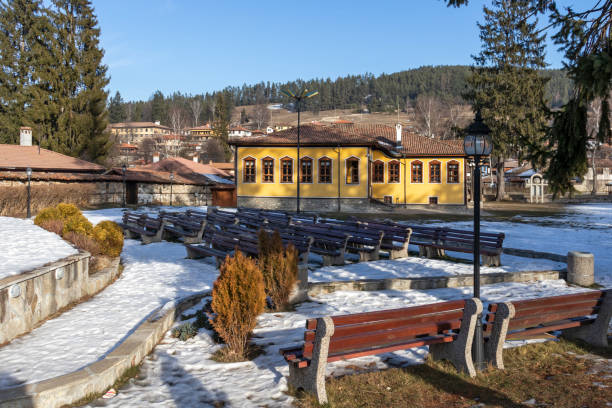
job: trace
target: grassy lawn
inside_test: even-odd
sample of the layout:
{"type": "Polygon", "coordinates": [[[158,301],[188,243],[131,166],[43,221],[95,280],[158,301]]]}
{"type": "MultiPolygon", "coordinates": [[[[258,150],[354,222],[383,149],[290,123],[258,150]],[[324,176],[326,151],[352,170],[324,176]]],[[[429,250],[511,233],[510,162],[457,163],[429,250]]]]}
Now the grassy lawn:
{"type": "MultiPolygon", "coordinates": [[[[346,376],[327,380],[326,385],[330,407],[421,407],[425,408],[452,407],[605,407],[612,402],[612,366],[606,359],[612,358],[612,348],[601,350],[564,341],[535,344],[504,350],[505,371],[490,369],[474,378],[458,374],[449,363],[427,361],[425,364],[346,376]]],[[[319,407],[318,403],[310,396],[299,393],[296,405],[300,407],[319,407]]]]}

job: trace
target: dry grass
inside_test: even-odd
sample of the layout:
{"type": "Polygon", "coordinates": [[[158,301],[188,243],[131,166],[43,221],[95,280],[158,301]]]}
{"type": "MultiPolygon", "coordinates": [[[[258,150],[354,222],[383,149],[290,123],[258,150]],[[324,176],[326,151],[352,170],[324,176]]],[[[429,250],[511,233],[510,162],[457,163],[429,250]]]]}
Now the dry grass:
{"type": "Polygon", "coordinates": [[[241,355],[234,352],[228,347],[224,347],[218,350],[211,356],[211,360],[221,363],[230,363],[239,362],[250,361],[254,359],[260,355],[264,354],[263,348],[257,345],[253,344],[249,344],[245,350],[244,355],[241,355]]]}
{"type": "MultiPolygon", "coordinates": [[[[396,368],[326,380],[329,407],[420,407],[424,408],[451,407],[558,407],[562,408],[585,407],[594,408],[605,407],[608,402],[612,402],[612,379],[599,372],[596,359],[576,358],[592,351],[607,359],[612,356],[612,349],[595,350],[585,346],[564,341],[535,344],[504,350],[505,370],[489,370],[473,378],[458,374],[449,363],[428,361],[424,364],[402,368],[396,368]],[[533,406],[525,402],[535,398],[533,406]],[[604,386],[599,387],[596,382],[604,386]]],[[[319,406],[311,396],[300,394],[297,405],[301,407],[315,407],[319,406]]]]}
{"type": "MultiPolygon", "coordinates": [[[[80,185],[73,184],[69,185],[31,185],[31,212],[34,216],[41,210],[48,207],[53,207],[60,203],[71,203],[81,207],[88,205],[88,198],[94,191],[94,187],[90,185],[80,185]]],[[[0,190],[0,216],[22,217],[26,216],[27,206],[27,190],[25,185],[21,186],[3,186],[0,190]]]]}
{"type": "Polygon", "coordinates": [[[90,236],[77,232],[71,232],[64,233],[63,238],[70,242],[80,249],[88,252],[94,256],[101,254],[100,246],[95,239],[90,236]]]}

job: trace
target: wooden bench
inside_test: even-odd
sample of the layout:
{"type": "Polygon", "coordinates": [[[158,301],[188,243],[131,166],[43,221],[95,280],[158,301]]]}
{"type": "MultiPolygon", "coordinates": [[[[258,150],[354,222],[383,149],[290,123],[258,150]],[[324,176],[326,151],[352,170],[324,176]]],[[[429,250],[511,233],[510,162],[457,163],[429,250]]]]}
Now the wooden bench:
{"type": "Polygon", "coordinates": [[[122,228],[126,230],[128,226],[133,225],[138,225],[139,220],[144,216],[146,216],[146,214],[126,211],[123,215],[122,220],[122,222],[116,223],[122,228]]]}
{"type": "Polygon", "coordinates": [[[349,234],[337,233],[331,233],[329,229],[319,227],[317,225],[291,225],[290,230],[295,234],[300,234],[304,236],[312,236],[314,240],[311,250],[311,252],[318,254],[322,257],[324,266],[335,265],[345,265],[345,255],[347,251],[348,244],[351,237],[349,234]]]}
{"type": "Polygon", "coordinates": [[[350,235],[346,248],[347,252],[359,254],[359,261],[372,261],[380,259],[380,251],[385,232],[375,229],[367,228],[366,224],[352,223],[347,222],[342,224],[332,223],[320,223],[316,224],[316,228],[324,228],[328,234],[339,238],[345,235],[350,235]]]}
{"type": "Polygon", "coordinates": [[[181,238],[184,243],[198,243],[202,242],[203,234],[207,223],[206,218],[194,218],[179,214],[175,215],[165,213],[160,215],[160,217],[167,222],[164,226],[163,237],[167,238],[170,236],[181,238]]]}
{"type": "Polygon", "coordinates": [[[612,316],[612,290],[605,290],[527,300],[490,304],[485,318],[486,322],[483,328],[485,335],[485,358],[498,368],[504,369],[502,351],[505,340],[520,340],[545,336],[550,337],[549,333],[555,331],[562,331],[562,336],[571,339],[580,339],[592,345],[599,347],[608,347],[607,335],[609,323],[612,316]]]}
{"type": "Polygon", "coordinates": [[[307,320],[303,346],[279,350],[289,364],[290,373],[288,382],[294,387],[315,394],[320,404],[327,403],[325,387],[325,375],[327,363],[428,345],[433,359],[449,359],[458,370],[466,372],[472,377],[476,374],[471,355],[472,343],[477,316],[482,312],[482,304],[479,299],[474,298],[405,308],[320,318],[307,320]]]}
{"type": "MultiPolygon", "coordinates": [[[[147,244],[155,242],[160,242],[162,239],[163,228],[165,223],[163,220],[157,218],[151,217],[146,214],[139,214],[135,223],[130,221],[126,223],[125,222],[121,224],[124,230],[125,237],[129,239],[135,239],[140,238],[143,244],[147,244]]],[[[133,221],[133,215],[128,218],[133,221]]]]}

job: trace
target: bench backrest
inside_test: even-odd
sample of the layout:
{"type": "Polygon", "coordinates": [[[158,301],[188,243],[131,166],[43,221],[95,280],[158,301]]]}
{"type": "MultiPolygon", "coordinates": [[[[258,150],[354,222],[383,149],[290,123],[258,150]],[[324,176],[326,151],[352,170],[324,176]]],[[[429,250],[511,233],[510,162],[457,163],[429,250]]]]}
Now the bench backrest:
{"type": "MultiPolygon", "coordinates": [[[[363,354],[365,349],[371,354],[375,350],[410,341],[422,339],[426,345],[428,339],[435,339],[442,342],[453,341],[454,337],[461,326],[461,320],[466,300],[458,300],[427,305],[338,316],[332,316],[335,328],[330,341],[328,362],[363,354]]],[[[315,333],[317,326],[317,319],[307,319],[303,351],[304,357],[311,358],[314,345],[315,333]]]]}
{"type": "MultiPolygon", "coordinates": [[[[612,296],[612,291],[590,291],[582,293],[511,302],[515,310],[514,317],[509,321],[507,339],[518,338],[577,326],[581,323],[585,324],[585,320],[596,320],[590,316],[598,314],[604,296],[612,296]]],[[[490,304],[485,318],[486,322],[483,328],[486,335],[491,333],[498,305],[490,304]]]]}

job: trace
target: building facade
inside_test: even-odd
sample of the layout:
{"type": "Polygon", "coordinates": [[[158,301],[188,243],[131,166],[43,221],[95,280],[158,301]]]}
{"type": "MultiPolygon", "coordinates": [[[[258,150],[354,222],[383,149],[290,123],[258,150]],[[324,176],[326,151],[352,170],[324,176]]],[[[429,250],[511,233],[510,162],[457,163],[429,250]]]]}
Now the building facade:
{"type": "Polygon", "coordinates": [[[300,191],[301,209],[315,211],[362,210],[383,204],[395,206],[422,205],[465,205],[465,159],[461,143],[429,139],[405,130],[400,124],[394,128],[382,125],[355,125],[333,124],[328,126],[314,125],[301,126],[300,143],[300,162],[297,161],[297,129],[290,129],[262,137],[235,139],[229,142],[235,146],[236,181],[238,206],[243,206],[294,210],[296,206],[298,164],[300,167],[300,191]]]}
{"type": "Polygon", "coordinates": [[[171,134],[171,128],[162,125],[158,122],[124,122],[122,123],[114,123],[109,125],[111,134],[115,136],[118,141],[122,143],[137,144],[142,143],[145,139],[171,134]]]}

